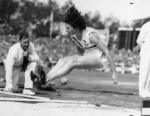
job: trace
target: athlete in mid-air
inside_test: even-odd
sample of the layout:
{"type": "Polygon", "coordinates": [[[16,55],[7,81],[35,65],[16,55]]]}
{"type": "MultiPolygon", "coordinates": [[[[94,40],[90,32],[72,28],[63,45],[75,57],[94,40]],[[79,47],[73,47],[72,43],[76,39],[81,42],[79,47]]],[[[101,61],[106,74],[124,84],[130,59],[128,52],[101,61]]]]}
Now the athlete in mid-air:
{"type": "Polygon", "coordinates": [[[74,69],[91,69],[100,68],[106,63],[106,59],[110,64],[110,65],[112,72],[112,78],[114,82],[114,84],[117,84],[119,82],[117,78],[118,78],[117,75],[118,77],[116,70],[113,58],[107,47],[105,43],[100,37],[98,32],[94,29],[86,26],[86,23],[84,19],[81,15],[79,11],[73,6],[74,7],[69,8],[66,14],[65,19],[65,23],[66,29],[71,38],[78,48],[84,50],[84,53],[82,54],[78,54],[70,56],[65,57],[60,59],[57,63],[47,74],[47,80],[46,78],[47,84],[51,83],[51,81],[55,79],[66,75],[74,69]]]}

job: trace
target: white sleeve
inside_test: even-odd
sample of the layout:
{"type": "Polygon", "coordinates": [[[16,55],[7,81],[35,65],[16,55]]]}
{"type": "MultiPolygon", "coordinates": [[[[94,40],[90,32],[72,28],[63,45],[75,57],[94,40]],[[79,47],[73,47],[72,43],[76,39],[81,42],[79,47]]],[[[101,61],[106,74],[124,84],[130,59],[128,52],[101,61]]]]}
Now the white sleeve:
{"type": "Polygon", "coordinates": [[[5,78],[12,78],[13,64],[14,66],[16,52],[18,50],[16,50],[12,47],[11,47],[8,52],[5,63],[5,72],[6,70],[5,78]]]}
{"type": "Polygon", "coordinates": [[[30,54],[29,57],[29,61],[36,61],[40,60],[40,59],[35,49],[34,44],[30,42],[30,46],[29,50],[30,54]]]}

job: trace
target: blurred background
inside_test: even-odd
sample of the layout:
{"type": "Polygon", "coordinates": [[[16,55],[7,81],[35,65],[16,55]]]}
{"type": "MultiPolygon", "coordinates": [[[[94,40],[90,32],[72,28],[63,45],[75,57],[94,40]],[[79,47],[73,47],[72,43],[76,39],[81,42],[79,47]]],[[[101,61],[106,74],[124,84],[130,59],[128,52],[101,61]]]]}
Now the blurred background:
{"type": "MultiPolygon", "coordinates": [[[[148,4],[150,1],[146,0],[0,0],[0,63],[3,64],[3,61],[6,57],[9,47],[18,41],[18,32],[25,30],[30,34],[32,40],[35,45],[38,54],[42,62],[43,66],[48,67],[55,65],[59,58],[76,53],[77,51],[74,44],[71,41],[65,31],[64,24],[64,16],[66,11],[70,6],[75,5],[79,9],[86,20],[87,25],[96,28],[99,32],[101,37],[107,42],[107,46],[111,51],[113,53],[118,72],[123,73],[127,73],[138,74],[139,70],[139,53],[133,53],[132,51],[136,44],[136,40],[140,31],[141,26],[145,23],[150,20],[150,14],[148,4]]],[[[109,68],[106,70],[102,70],[96,69],[99,71],[110,71],[109,68]]]]}

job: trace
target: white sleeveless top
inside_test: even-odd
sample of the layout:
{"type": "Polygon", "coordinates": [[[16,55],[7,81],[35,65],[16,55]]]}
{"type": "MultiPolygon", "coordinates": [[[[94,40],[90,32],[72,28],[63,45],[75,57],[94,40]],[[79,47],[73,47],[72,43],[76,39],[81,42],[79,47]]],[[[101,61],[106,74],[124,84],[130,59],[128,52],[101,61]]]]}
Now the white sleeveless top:
{"type": "MultiPolygon", "coordinates": [[[[99,35],[100,39],[101,39],[100,35],[97,30],[90,27],[87,27],[82,33],[82,39],[80,40],[75,36],[77,35],[72,35],[71,38],[76,45],[85,50],[85,52],[89,52],[88,51],[95,48],[98,49],[99,53],[101,56],[105,54],[96,46],[96,44],[91,42],[89,38],[91,37],[89,35],[94,32],[95,32],[99,35]]],[[[106,46],[106,43],[102,40],[101,42],[105,44],[106,46]]]]}
{"type": "MultiPolygon", "coordinates": [[[[82,39],[80,40],[75,36],[77,35],[71,35],[71,37],[74,43],[81,48],[85,50],[88,49],[95,47],[96,47],[96,45],[90,41],[89,37],[90,39],[90,36],[89,35],[94,32],[98,34],[100,38],[101,39],[100,35],[97,30],[89,27],[87,27],[82,33],[82,39]]],[[[105,44],[106,46],[106,44],[102,39],[103,44],[105,44]]]]}
{"type": "Polygon", "coordinates": [[[97,46],[95,44],[90,42],[89,38],[89,34],[96,31],[97,30],[95,30],[91,28],[89,28],[87,27],[82,33],[82,39],[80,40],[75,36],[77,35],[72,35],[71,37],[74,43],[81,48],[85,50],[86,49],[92,48],[97,46]]]}

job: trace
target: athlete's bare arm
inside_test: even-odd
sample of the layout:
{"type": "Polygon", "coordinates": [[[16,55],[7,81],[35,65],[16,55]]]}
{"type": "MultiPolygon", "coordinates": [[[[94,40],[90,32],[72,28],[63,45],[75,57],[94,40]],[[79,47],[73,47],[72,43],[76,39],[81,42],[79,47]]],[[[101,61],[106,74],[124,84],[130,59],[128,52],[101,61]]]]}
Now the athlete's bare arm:
{"type": "Polygon", "coordinates": [[[111,69],[113,73],[112,77],[115,84],[117,84],[118,83],[117,74],[116,68],[114,62],[113,58],[107,47],[103,44],[98,36],[99,35],[95,32],[91,33],[90,33],[89,37],[90,35],[90,41],[94,43],[95,45],[96,43],[96,45],[101,51],[105,53],[106,57],[107,57],[111,67],[111,69]]]}

